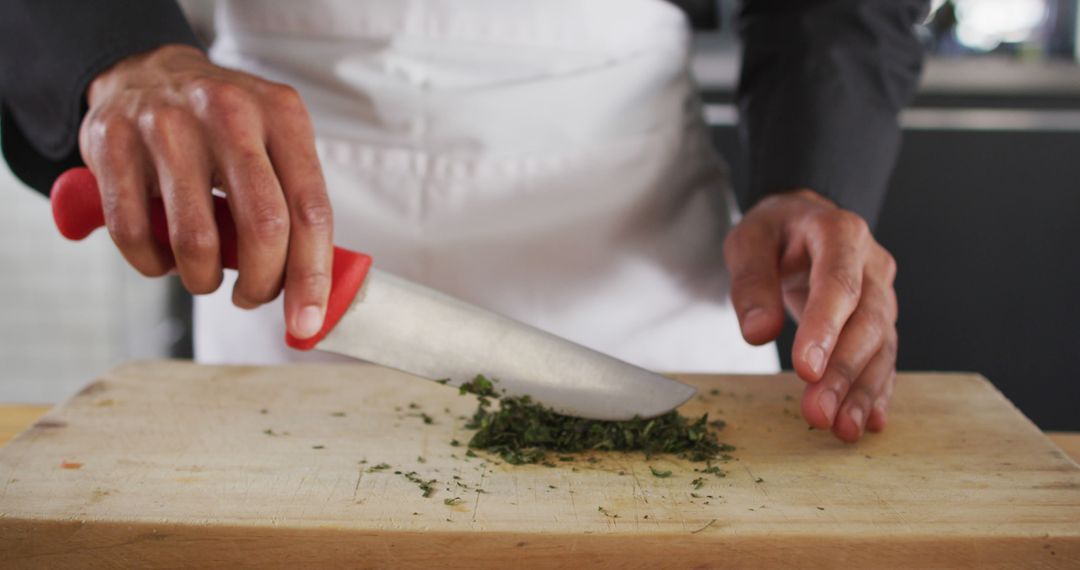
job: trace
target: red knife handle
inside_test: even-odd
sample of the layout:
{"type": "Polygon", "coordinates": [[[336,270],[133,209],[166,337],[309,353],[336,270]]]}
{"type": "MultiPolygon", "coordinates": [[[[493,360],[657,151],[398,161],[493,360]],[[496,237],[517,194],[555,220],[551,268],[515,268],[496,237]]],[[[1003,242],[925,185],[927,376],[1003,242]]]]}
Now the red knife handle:
{"type": "MultiPolygon", "coordinates": [[[[63,236],[71,240],[80,241],[105,224],[104,214],[99,189],[94,175],[85,167],[71,168],[56,179],[51,191],[51,205],[55,224],[63,236]]],[[[350,306],[366,276],[371,264],[371,256],[335,246],[334,252],[331,289],[323,327],[315,336],[301,340],[286,333],[286,344],[300,350],[310,350],[329,333],[350,306]]],[[[237,269],[237,240],[236,229],[227,201],[216,195],[213,199],[214,213],[220,243],[222,265],[228,269],[237,269]]],[[[151,227],[154,238],[171,252],[167,218],[161,198],[152,198],[149,203],[151,227]]]]}

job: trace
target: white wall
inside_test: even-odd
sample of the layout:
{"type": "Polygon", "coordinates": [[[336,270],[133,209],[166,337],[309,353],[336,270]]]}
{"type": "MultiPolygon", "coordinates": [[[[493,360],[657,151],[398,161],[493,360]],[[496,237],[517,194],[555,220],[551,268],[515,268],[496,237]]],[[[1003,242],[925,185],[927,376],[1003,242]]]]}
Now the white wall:
{"type": "Polygon", "coordinates": [[[53,402],[66,398],[106,369],[127,359],[165,357],[180,331],[180,323],[168,319],[166,307],[167,284],[165,280],[146,280],[126,266],[103,229],[81,243],[67,242],[54,229],[47,199],[20,184],[0,160],[0,342],[0,402],[53,402]]]}

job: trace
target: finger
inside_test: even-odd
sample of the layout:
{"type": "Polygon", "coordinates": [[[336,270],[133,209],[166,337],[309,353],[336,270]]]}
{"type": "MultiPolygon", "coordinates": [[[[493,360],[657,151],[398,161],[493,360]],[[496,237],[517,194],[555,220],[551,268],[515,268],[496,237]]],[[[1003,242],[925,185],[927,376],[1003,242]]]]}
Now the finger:
{"type": "Polygon", "coordinates": [[[265,130],[259,105],[248,90],[229,84],[216,84],[213,89],[199,95],[207,100],[200,109],[206,116],[215,155],[217,172],[223,181],[237,231],[238,277],[233,290],[233,303],[242,308],[252,308],[273,300],[280,292],[288,250],[289,216],[282,190],[267,153],[264,141],[265,130]]]}
{"type": "Polygon", "coordinates": [[[888,410],[891,402],[896,380],[896,375],[895,370],[890,375],[885,387],[881,394],[874,403],[869,417],[867,421],[866,428],[873,432],[881,432],[885,427],[888,420],[888,410]]]}
{"type": "Polygon", "coordinates": [[[862,302],[847,322],[818,387],[811,391],[816,396],[816,409],[812,405],[807,418],[813,417],[812,425],[823,428],[834,424],[836,415],[850,388],[860,376],[870,361],[879,351],[884,344],[894,338],[895,308],[886,289],[869,277],[861,297],[862,302]]]}
{"type": "Polygon", "coordinates": [[[835,210],[826,215],[820,216],[807,229],[806,246],[811,259],[810,290],[793,345],[793,366],[801,378],[808,381],[821,380],[844,325],[857,307],[861,296],[863,274],[870,234],[864,221],[855,214],[841,210],[835,210]]]}
{"type": "Polygon", "coordinates": [[[81,144],[86,162],[91,167],[98,182],[107,229],[115,245],[130,265],[145,276],[154,277],[166,274],[172,268],[172,262],[165,250],[154,238],[150,226],[148,197],[152,183],[146,148],[142,144],[136,127],[125,120],[116,119],[87,125],[81,144]]]}
{"type": "Polygon", "coordinates": [[[884,395],[887,386],[895,375],[895,360],[896,352],[892,343],[887,343],[878,353],[866,368],[852,387],[840,408],[833,426],[833,433],[839,438],[848,442],[855,442],[861,437],[875,405],[884,395]]]}
{"type": "Polygon", "coordinates": [[[193,294],[204,294],[216,291],[223,277],[220,255],[219,237],[213,214],[209,161],[203,140],[194,117],[178,107],[159,107],[140,116],[140,126],[153,160],[167,217],[170,242],[178,271],[185,288],[193,294]]]}
{"type": "Polygon", "coordinates": [[[288,253],[285,275],[285,317],[290,333],[299,338],[310,338],[322,328],[331,282],[333,252],[332,237],[333,233],[331,208],[314,143],[314,133],[300,97],[291,88],[279,87],[271,96],[280,118],[270,129],[268,144],[270,158],[283,190],[288,207],[290,219],[290,231],[288,253]]]}
{"type": "Polygon", "coordinates": [[[746,218],[729,233],[724,244],[724,255],[731,277],[731,290],[732,302],[739,320],[743,336],[750,344],[759,345],[772,341],[780,334],[784,318],[779,271],[781,240],[780,233],[767,224],[746,218]]]}

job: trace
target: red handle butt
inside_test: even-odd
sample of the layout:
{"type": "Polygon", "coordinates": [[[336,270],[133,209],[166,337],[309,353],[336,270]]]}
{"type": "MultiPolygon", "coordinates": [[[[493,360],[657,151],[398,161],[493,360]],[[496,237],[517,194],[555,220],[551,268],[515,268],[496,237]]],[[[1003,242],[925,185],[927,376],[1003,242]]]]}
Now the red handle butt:
{"type": "Polygon", "coordinates": [[[95,230],[105,225],[103,210],[97,183],[95,178],[88,168],[71,168],[56,179],[50,193],[52,211],[55,223],[60,232],[65,238],[76,241],[82,240],[95,230]]]}

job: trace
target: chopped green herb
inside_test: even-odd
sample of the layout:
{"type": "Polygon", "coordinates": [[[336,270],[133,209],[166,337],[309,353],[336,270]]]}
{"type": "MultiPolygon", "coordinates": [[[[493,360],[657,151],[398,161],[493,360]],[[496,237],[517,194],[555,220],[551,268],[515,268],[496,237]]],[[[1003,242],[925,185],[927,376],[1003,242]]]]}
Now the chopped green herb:
{"type": "Polygon", "coordinates": [[[263,408],[259,410],[259,413],[264,415],[268,413],[268,409],[264,408],[263,408]]]}
{"type": "Polygon", "coordinates": [[[755,483],[760,483],[764,482],[764,479],[759,477],[760,478],[755,479],[755,483]]]}
{"type": "Polygon", "coordinates": [[[465,427],[477,430],[467,445],[472,448],[489,450],[510,464],[547,463],[546,452],[575,453],[589,451],[643,451],[647,458],[660,453],[674,454],[692,461],[707,461],[735,448],[718,442],[715,434],[708,429],[708,414],[693,421],[673,412],[651,419],[636,418],[625,421],[598,421],[562,415],[534,402],[528,397],[497,396],[492,381],[479,374],[473,381],[462,384],[459,390],[462,394],[471,393],[478,397],[479,405],[465,427]],[[496,411],[492,404],[497,397],[499,406],[496,411]]]}
{"type": "Polygon", "coordinates": [[[702,496],[696,493],[691,492],[690,495],[691,497],[696,498],[702,498],[702,496]]]}
{"type": "Polygon", "coordinates": [[[660,471],[650,465],[650,470],[655,477],[660,478],[667,478],[672,475],[672,471],[668,470],[664,471],[660,471]]]}
{"type": "Polygon", "coordinates": [[[423,493],[424,498],[430,497],[436,490],[435,485],[438,483],[436,479],[423,480],[414,470],[403,474],[404,477],[411,482],[417,484],[423,493]]]}
{"type": "Polygon", "coordinates": [[[610,518],[619,518],[619,515],[610,512],[603,507],[602,506],[598,506],[598,511],[606,516],[610,518]]]}
{"type": "Polygon", "coordinates": [[[420,407],[418,404],[411,402],[407,406],[411,409],[419,409],[420,407]]]}
{"type": "Polygon", "coordinates": [[[432,417],[426,413],[421,413],[420,416],[425,424],[429,424],[429,425],[434,423],[432,417]]]}
{"type": "Polygon", "coordinates": [[[367,472],[371,473],[385,470],[391,467],[388,463],[380,463],[379,464],[372,466],[367,469],[367,472]]]}
{"type": "Polygon", "coordinates": [[[710,395],[716,396],[720,395],[720,390],[715,388],[714,388],[709,391],[710,395]]]}
{"type": "Polygon", "coordinates": [[[457,505],[462,503],[463,499],[459,497],[453,497],[455,498],[444,499],[444,504],[451,506],[457,505]]]}
{"type": "Polygon", "coordinates": [[[454,439],[450,441],[450,445],[454,447],[456,447],[460,446],[460,442],[456,439],[454,439]]]}
{"type": "Polygon", "coordinates": [[[479,456],[476,454],[470,449],[471,450],[467,450],[465,454],[468,457],[470,457],[474,458],[479,456]]]}
{"type": "Polygon", "coordinates": [[[573,456],[560,456],[559,455],[558,460],[562,462],[571,462],[576,460],[573,456]]]}
{"type": "Polygon", "coordinates": [[[548,488],[551,489],[556,489],[558,488],[554,485],[550,485],[549,483],[548,488]]]}
{"type": "Polygon", "coordinates": [[[344,412],[338,411],[340,412],[335,412],[331,413],[331,416],[334,417],[345,417],[346,413],[344,412]]]}
{"type": "Polygon", "coordinates": [[[711,465],[703,469],[695,469],[696,473],[697,472],[708,474],[712,474],[719,478],[723,478],[726,477],[726,472],[722,470],[717,466],[711,465]]]}
{"type": "Polygon", "coordinates": [[[426,459],[422,456],[418,456],[416,460],[420,463],[426,463],[426,459]]]}
{"type": "Polygon", "coordinates": [[[695,489],[700,489],[704,484],[704,479],[705,478],[699,477],[695,479],[691,482],[691,483],[695,489]]]}
{"type": "Polygon", "coordinates": [[[717,429],[722,429],[727,426],[725,421],[721,419],[716,419],[718,420],[713,420],[709,425],[717,429]]]}
{"type": "Polygon", "coordinates": [[[325,448],[325,446],[323,445],[314,445],[313,444],[312,449],[319,450],[321,450],[325,448]]]}
{"type": "Polygon", "coordinates": [[[446,385],[450,380],[450,378],[443,378],[445,379],[441,379],[434,381],[439,384],[446,385]]]}

